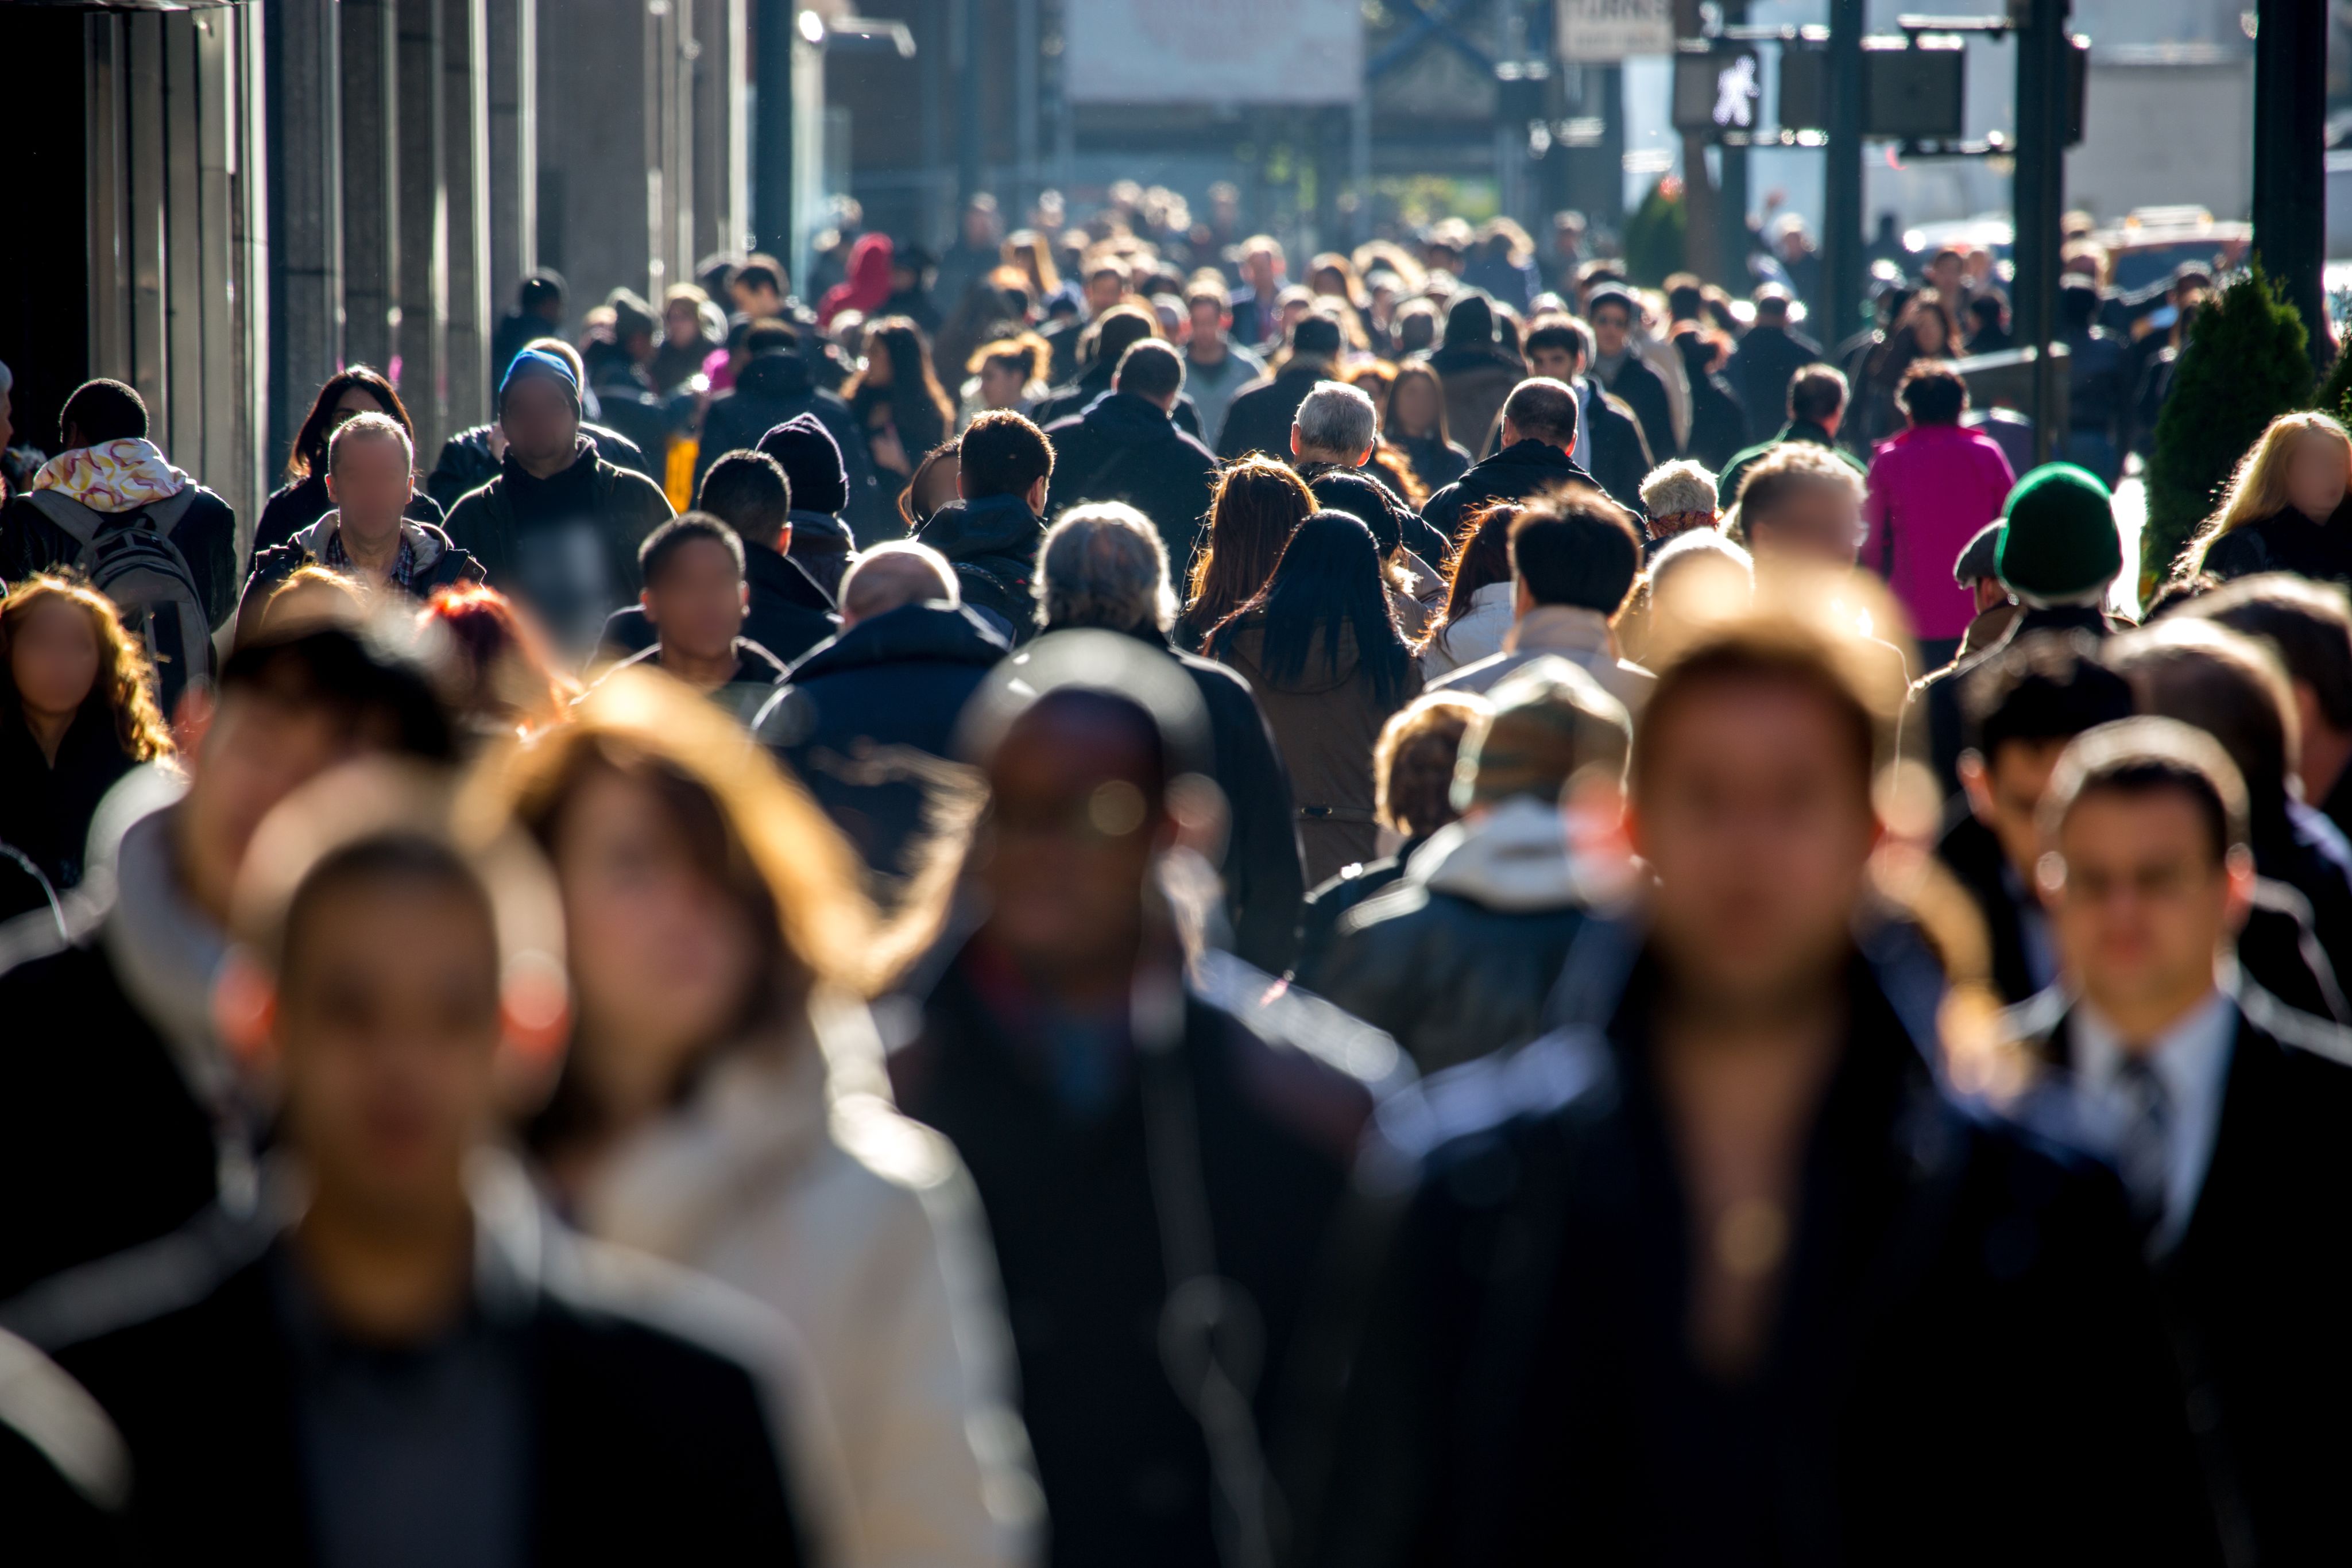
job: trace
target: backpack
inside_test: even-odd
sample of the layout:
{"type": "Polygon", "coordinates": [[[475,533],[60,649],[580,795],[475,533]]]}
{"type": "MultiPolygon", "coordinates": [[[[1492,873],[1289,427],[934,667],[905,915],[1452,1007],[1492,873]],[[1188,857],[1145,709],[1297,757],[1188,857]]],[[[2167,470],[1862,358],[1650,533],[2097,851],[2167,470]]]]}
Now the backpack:
{"type": "Polygon", "coordinates": [[[29,491],[25,499],[79,544],[79,555],[69,564],[111,601],[125,629],[143,643],[154,669],[160,705],[168,716],[190,685],[211,682],[215,675],[214,645],[202,599],[187,561],[171,537],[195,500],[196,487],[191,484],[173,496],[139,510],[119,514],[102,514],[52,490],[29,491]]]}

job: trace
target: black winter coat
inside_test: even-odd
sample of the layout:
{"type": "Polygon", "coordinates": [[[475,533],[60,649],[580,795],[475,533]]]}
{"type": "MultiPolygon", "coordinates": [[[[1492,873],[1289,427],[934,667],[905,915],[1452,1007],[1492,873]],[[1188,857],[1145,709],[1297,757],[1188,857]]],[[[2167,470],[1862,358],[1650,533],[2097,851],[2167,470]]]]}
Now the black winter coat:
{"type": "MultiPolygon", "coordinates": [[[[18,711],[0,713],[0,848],[24,854],[54,893],[61,895],[80,883],[92,817],[104,793],[136,764],[121,745],[114,720],[102,697],[94,693],[68,727],[52,766],[18,711]]],[[[0,877],[0,922],[46,904],[29,877],[0,877]]]]}
{"type": "MultiPolygon", "coordinates": [[[[800,562],[746,540],[744,549],[749,606],[741,634],[787,666],[836,633],[839,623],[832,598],[800,562]]],[[[638,653],[656,644],[656,636],[640,604],[631,604],[615,611],[605,622],[599,647],[600,659],[621,659],[638,653]]]]}
{"type": "MultiPolygon", "coordinates": [[[[461,497],[499,476],[502,460],[492,455],[488,437],[492,426],[482,423],[461,432],[446,440],[425,483],[429,497],[445,514],[453,511],[461,497]]],[[[602,424],[583,421],[579,431],[593,444],[599,455],[616,467],[635,472],[660,485],[665,476],[646,452],[623,434],[602,424]]],[[[444,524],[445,517],[437,516],[426,520],[444,524]]]]}
{"type": "MultiPolygon", "coordinates": [[[[761,1308],[709,1282],[572,1236],[550,1215],[492,1220],[478,1209],[476,1227],[512,1258],[512,1281],[489,1312],[522,1368],[527,1418],[522,1509],[530,1563],[677,1561],[798,1563],[807,1560],[785,1477],[783,1437],[771,1419],[774,1346],[784,1329],[761,1308]]],[[[304,1364],[289,1343],[274,1275],[287,1246],[267,1225],[209,1208],[178,1235],[63,1279],[6,1309],[10,1325],[49,1354],[98,1400],[127,1444],[133,1470],[131,1528],[142,1562],[233,1561],[260,1568],[299,1568],[320,1562],[295,1396],[304,1364]]]]}
{"type": "Polygon", "coordinates": [[[1645,515],[1640,497],[1641,483],[1656,465],[1638,423],[1621,402],[1615,403],[1595,383],[1593,399],[1580,408],[1590,427],[1590,452],[1592,477],[1608,495],[1639,517],[1645,515]]]}
{"type": "MultiPolygon", "coordinates": [[[[254,555],[287,543],[335,507],[323,475],[315,473],[280,488],[268,498],[256,528],[252,548],[254,555]]],[[[413,493],[404,514],[410,520],[439,527],[445,522],[445,507],[428,493],[413,493]]],[[[493,465],[476,483],[485,482],[496,473],[493,465]]]]}
{"type": "Polygon", "coordinates": [[[1344,1380],[1287,1491],[1305,1523],[1298,1563],[1357,1567],[1580,1561],[1652,1564],[2219,1563],[2150,1287],[2111,1174],[1948,1099],[1889,995],[1858,956],[1851,966],[1846,1042],[1808,1144],[1773,1334],[1757,1373],[1733,1385],[1701,1371],[1688,1347],[1688,1204],[1650,1058],[1657,974],[1643,963],[1605,1030],[1579,1029],[1437,1077],[1382,1113],[1383,1145],[1367,1155],[1350,1284],[1371,1291],[1356,1352],[1333,1363],[1344,1380]]]}
{"type": "Polygon", "coordinates": [[[1822,359],[1820,344],[1786,328],[1760,325],[1751,328],[1727,362],[1724,371],[1743,412],[1746,434],[1742,444],[1760,444],[1771,439],[1786,417],[1789,388],[1800,371],[1822,359]]]}
{"type": "Polygon", "coordinates": [[[1483,507],[1496,501],[1518,501],[1561,484],[1576,483],[1597,487],[1597,481],[1560,448],[1530,439],[1522,441],[1470,468],[1460,480],[1432,496],[1422,509],[1422,517],[1447,540],[1458,539],[1467,516],[1483,507]]]}
{"type": "Polygon", "coordinates": [[[922,1034],[890,1060],[899,1108],[952,1140],[976,1183],[994,1244],[1019,1364],[1024,1416],[1046,1496],[1054,1567],[1195,1568],[1216,1562],[1215,1490],[1200,1423],[1178,1397],[1160,1346],[1171,1285],[1162,1218],[1198,1205],[1219,1274],[1244,1295],[1257,1376],[1245,1390],[1262,1452],[1279,1451],[1276,1410],[1290,1376],[1314,1272],[1372,1100],[1365,1083],[1331,1065],[1330,1043],[1350,1038],[1343,1019],[1320,1037],[1284,1022],[1306,1003],[1243,1017],[1195,995],[1185,999],[1180,1040],[1147,1070],[1125,1039],[1091,1043],[1110,1057],[1104,1099],[1083,1109],[1066,1106],[1054,1072],[1054,1020],[987,945],[985,931],[952,960],[922,1001],[922,1034]],[[1176,1184],[1151,1161],[1156,1151],[1200,1174],[1176,1184]],[[1189,1099],[1181,1130],[1160,1114],[1189,1099]]]}
{"type": "Polygon", "coordinates": [[[1320,362],[1290,365],[1279,374],[1235,395],[1229,406],[1216,450],[1220,459],[1232,460],[1256,451],[1286,462],[1291,455],[1290,437],[1297,409],[1317,383],[1329,376],[1329,366],[1320,362]]]}
{"type": "Polygon", "coordinates": [[[530,476],[509,452],[498,478],[464,497],[449,513],[448,537],[481,562],[492,585],[529,604],[562,643],[577,648],[583,635],[592,636],[606,614],[639,592],[636,550],[648,533],[674,514],[665,495],[654,482],[601,459],[593,444],[583,438],[572,468],[542,480],[530,476]],[[570,549],[571,538],[584,531],[589,542],[584,549],[570,549]]]}
{"type": "Polygon", "coordinates": [[[713,398],[704,414],[694,476],[697,493],[709,468],[719,456],[737,449],[755,449],[767,432],[803,413],[813,413],[835,441],[847,479],[849,501],[842,515],[855,537],[868,543],[898,537],[904,530],[879,487],[865,434],[844,400],[816,384],[806,359],[786,349],[759,355],[748,361],[732,389],[713,398]]]}
{"type": "Polygon", "coordinates": [[[1654,461],[1662,464],[1677,455],[1669,396],[1663,378],[1640,354],[1629,350],[1612,380],[1594,374],[1611,392],[1631,408],[1654,461]]]}
{"type": "MultiPolygon", "coordinates": [[[[439,523],[411,520],[404,526],[416,554],[416,566],[405,592],[420,603],[443,588],[486,580],[487,570],[470,552],[456,547],[439,523]]],[[[257,552],[238,607],[239,637],[250,635],[268,600],[277,588],[302,568],[319,562],[325,537],[315,521],[285,543],[257,552]]]]}
{"type": "MultiPolygon", "coordinates": [[[[1116,365],[1096,362],[1066,387],[1051,392],[1030,413],[1031,420],[1044,429],[1056,423],[1083,415],[1106,397],[1113,395],[1116,365]]],[[[1202,434],[1197,408],[1190,394],[1180,392],[1175,408],[1169,416],[1180,431],[1198,441],[1202,434]]]]}
{"type": "Polygon", "coordinates": [[[1348,866],[1307,893],[1301,913],[1298,945],[1293,973],[1302,982],[1329,951],[1340,919],[1357,907],[1399,882],[1412,853],[1427,841],[1427,834],[1404,841],[1392,855],[1348,866]]]}
{"type": "MultiPolygon", "coordinates": [[[[2345,1241],[2352,1214],[2352,1168],[2340,1131],[2352,1121],[2352,1034],[2278,1008],[2271,998],[2251,989],[2243,995],[2222,1094],[2219,1129],[2188,1228],[2155,1272],[2189,1410],[2195,1414],[2205,1477],[2235,1561],[2263,1564],[2313,1563],[2340,1558],[2346,1538],[2332,1490],[2352,1464],[2352,1434],[2336,1416],[2352,1400],[2352,1340],[2328,1316],[2282,1309],[2288,1303],[2344,1300],[2352,1287],[2352,1250],[2345,1241]]],[[[2037,1057],[2062,1071],[2072,1064],[2074,1041],[2063,998],[2053,992],[2014,1014],[2037,1057]]]]}
{"type": "Polygon", "coordinates": [[[1056,455],[1045,513],[1053,518],[1073,505],[1089,502],[1124,502],[1143,513],[1161,534],[1172,568],[1180,572],[1191,559],[1212,501],[1216,472],[1216,457],[1150,402],[1132,394],[1111,392],[1079,414],[1045,426],[1056,455]]]}
{"type": "Polygon", "coordinates": [[[932,602],[906,605],[858,623],[806,654],[791,669],[789,684],[754,721],[755,732],[798,777],[879,878],[902,879],[916,869],[906,862],[935,808],[955,800],[970,787],[968,772],[954,762],[956,724],[968,700],[1010,646],[972,612],[932,602]]]}
{"type": "Polygon", "coordinates": [[[1459,441],[1444,441],[1433,434],[1413,437],[1389,436],[1390,444],[1403,453],[1422,484],[1433,494],[1454,483],[1466,473],[1473,460],[1469,452],[1459,441]]]}
{"type": "Polygon", "coordinates": [[[2202,570],[2225,581],[2266,571],[2284,571],[2321,581],[2352,584],[2352,497],[2347,497],[2326,521],[2315,523],[2290,507],[2274,515],[2239,527],[2215,539],[2204,557],[2202,570]]]}
{"type": "Polygon", "coordinates": [[[1037,632],[1034,576],[1046,527],[1021,496],[994,496],[949,504],[933,516],[916,535],[918,541],[939,550],[955,569],[963,602],[991,620],[1013,645],[1024,644],[1037,632]]]}

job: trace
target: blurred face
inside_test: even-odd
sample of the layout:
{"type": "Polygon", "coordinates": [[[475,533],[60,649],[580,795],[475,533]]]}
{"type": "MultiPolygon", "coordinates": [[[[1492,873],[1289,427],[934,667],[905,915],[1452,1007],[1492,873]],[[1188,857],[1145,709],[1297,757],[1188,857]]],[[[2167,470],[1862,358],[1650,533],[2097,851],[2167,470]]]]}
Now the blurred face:
{"type": "Polygon", "coordinates": [[[929,517],[957,498],[960,476],[960,463],[955,456],[947,456],[931,465],[917,489],[915,500],[923,516],[929,517]]]}
{"type": "Polygon", "coordinates": [[[1220,340],[1230,323],[1230,316],[1218,305],[1206,301],[1198,301],[1189,307],[1192,337],[1194,341],[1212,342],[1220,340]]]}
{"type": "Polygon", "coordinates": [[[437,879],[404,874],[353,881],[321,892],[290,941],[274,1026],[288,1128],[322,1191],[389,1221],[437,1215],[459,1188],[465,1159],[487,1134],[495,1104],[495,1072],[501,1023],[496,933],[478,895],[437,879]]]}
{"type": "Polygon", "coordinates": [[[1553,346],[1543,346],[1533,350],[1529,361],[1531,375],[1568,382],[1574,380],[1577,370],[1575,355],[1566,349],[1553,346]]]}
{"type": "Polygon", "coordinates": [[[1745,517],[1751,548],[1759,561],[1775,556],[1816,562],[1842,569],[1852,568],[1864,535],[1860,498],[1851,486],[1825,481],[1790,486],[1769,513],[1754,513],[1745,517]]]}
{"type": "Polygon", "coordinates": [[[687,349],[695,344],[701,337],[701,323],[698,310],[690,302],[677,301],[668,306],[665,312],[665,332],[668,342],[677,348],[687,349]]]}
{"type": "Polygon", "coordinates": [[[674,651],[693,659],[718,659],[730,652],[740,632],[747,608],[747,588],[732,552],[715,539],[692,538],[673,551],[663,567],[658,583],[648,582],[642,594],[643,607],[666,652],[674,651]]]}
{"type": "Polygon", "coordinates": [[[1283,269],[1272,253],[1261,250],[1248,255],[1244,261],[1244,274],[1256,294],[1265,295],[1276,292],[1283,269]]]}
{"type": "Polygon", "coordinates": [[[1603,356],[1612,360],[1625,351],[1632,325],[1630,314],[1621,306],[1611,304],[1594,312],[1591,318],[1599,351],[1603,356]]]}
{"type": "Polygon", "coordinates": [[[1438,422],[1441,405],[1436,389],[1426,377],[1416,375],[1399,380],[1391,393],[1391,418],[1400,434],[1412,437],[1433,433],[1438,422]]]}
{"type": "Polygon", "coordinates": [[[361,385],[354,384],[346,387],[338,399],[332,411],[331,431],[357,414],[369,413],[389,413],[368,389],[361,385]]]}
{"type": "Polygon", "coordinates": [[[1929,265],[1927,273],[1928,283],[1948,298],[1958,292],[1962,277],[1962,259],[1957,255],[1944,254],[1937,256],[1929,265]]]}
{"type": "Polygon", "coordinates": [[[2055,857],[2046,863],[2042,890],[2062,957],[2089,1000],[2111,1016],[2124,1018],[2195,1000],[2212,982],[2216,951],[2243,916],[2242,879],[2214,855],[2207,829],[2191,798],[2175,789],[2143,792],[2094,791],[2078,799],[2052,845],[2055,857]]]}
{"type": "Polygon", "coordinates": [[[2009,862],[2027,887],[2032,886],[2042,849],[2035,816],[2056,763],[2068,742],[2062,738],[2044,741],[2010,741],[2000,745],[1990,762],[1971,752],[1960,758],[1960,775],[1972,813],[1995,833],[2009,862]]]}
{"type": "Polygon", "coordinates": [[[2287,466],[2286,488],[2289,503],[2306,517],[2318,522],[2327,519],[2343,502],[2352,473],[2352,459],[2344,444],[2325,432],[2306,432],[2297,438],[2287,466]]]}
{"type": "Polygon", "coordinates": [[[1658,873],[1654,934],[1676,983],[1696,988],[1716,1002],[1769,1004],[1816,986],[1851,944],[1849,929],[1878,832],[1873,806],[1846,728],[1823,696],[1786,682],[1729,679],[1694,690],[1669,712],[1646,721],[1658,726],[1632,821],[1636,846],[1658,873]]]}
{"type": "Polygon", "coordinates": [[[528,464],[550,464],[568,459],[576,447],[580,419],[565,389],[551,375],[541,373],[518,379],[507,391],[499,411],[499,423],[519,460],[528,464]]]}
{"type": "Polygon", "coordinates": [[[52,717],[68,716],[79,709],[97,682],[104,653],[89,611],[69,601],[46,594],[16,622],[8,644],[9,672],[22,705],[28,714],[52,717]]]}
{"type": "Polygon", "coordinates": [[[987,407],[993,409],[1016,408],[1020,403],[1026,388],[1021,364],[998,361],[983,362],[979,378],[982,399],[987,407]]]}
{"type": "Polygon", "coordinates": [[[190,787],[180,806],[175,843],[190,893],[205,909],[225,921],[232,889],[254,832],[266,815],[296,789],[332,765],[383,747],[388,738],[350,727],[316,705],[285,700],[273,693],[246,685],[224,693],[197,747],[190,787]]]}
{"type": "Polygon", "coordinates": [[[1139,742],[1098,717],[1065,708],[1024,716],[1002,744],[991,772],[992,807],[981,844],[980,878],[991,904],[990,934],[1033,974],[1086,973],[1131,964],[1140,928],[1140,900],[1152,857],[1166,831],[1147,806],[1150,761],[1139,742]]]}
{"type": "Polygon", "coordinates": [[[1919,352],[1925,355],[1937,355],[1945,352],[1949,345],[1943,319],[1938,312],[1922,312],[1914,319],[1913,337],[1919,352]]]}
{"type": "Polygon", "coordinates": [[[1089,277],[1085,287],[1090,313],[1098,314],[1118,305],[1126,293],[1124,276],[1115,273],[1103,273],[1089,277]]]}
{"type": "Polygon", "coordinates": [[[334,465],[326,480],[330,496],[341,514],[341,527],[358,536],[371,540],[387,538],[397,531],[411,493],[411,473],[407,451],[398,441],[372,438],[348,440],[331,453],[334,465]]]}
{"type": "Polygon", "coordinates": [[[13,444],[13,389],[0,392],[0,450],[13,444]]]}
{"type": "Polygon", "coordinates": [[[737,282],[730,284],[730,291],[740,312],[756,319],[773,317],[781,314],[783,307],[782,296],[775,289],[763,283],[751,285],[737,282]]]}
{"type": "Polygon", "coordinates": [[[720,1040],[741,1022],[758,977],[759,950],[740,904],[701,869],[676,818],[648,784],[601,767],[581,782],[557,826],[552,858],[561,886],[581,1024],[576,1064],[603,1102],[613,1108],[643,1108],[656,1103],[694,1052],[720,1040]]]}
{"type": "Polygon", "coordinates": [[[962,231],[966,246],[977,248],[994,246],[998,242],[1000,226],[998,214],[983,209],[969,209],[963,214],[962,231]]]}

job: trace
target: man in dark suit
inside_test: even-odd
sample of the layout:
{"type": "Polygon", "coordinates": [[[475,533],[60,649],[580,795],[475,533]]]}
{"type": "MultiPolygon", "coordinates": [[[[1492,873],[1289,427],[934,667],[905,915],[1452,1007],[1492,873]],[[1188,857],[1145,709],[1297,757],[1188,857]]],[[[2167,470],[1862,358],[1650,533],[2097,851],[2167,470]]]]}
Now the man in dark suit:
{"type": "Polygon", "coordinates": [[[1370,1280],[1361,1340],[1335,1364],[1325,1446],[1307,1448],[1286,1490],[1304,1524],[1299,1562],[1366,1567],[1577,1560],[1644,1563],[2219,1562],[2152,1291],[2113,1175],[1948,1099],[1928,1061],[1938,980],[1901,926],[1863,920],[1878,822],[1870,793],[1882,728],[1823,632],[1760,620],[1716,629],[1663,673],[1633,737],[1630,844],[1657,873],[1643,929],[1596,919],[1572,949],[1555,1006],[1566,1027],[1522,1049],[1439,1075],[1382,1110],[1347,1256],[1370,1280]]]}
{"type": "Polygon", "coordinates": [[[790,1331],[756,1304],[643,1260],[626,1260],[571,1234],[545,1210],[524,1174],[493,1154],[492,1132],[506,1088],[547,1070],[546,1009],[512,988],[517,972],[562,963],[561,906],[548,873],[515,837],[481,859],[451,829],[446,796],[406,775],[345,771],[317,780],[262,825],[236,904],[246,953],[242,1052],[279,1090],[278,1155],[299,1164],[299,1196],[270,1176],[257,1204],[215,1206],[164,1239],[53,1279],[9,1307],[7,1326],[53,1356],[101,1406],[130,1452],[130,1522],[142,1561],[399,1562],[805,1561],[771,1397],[783,1391],[790,1331]]]}
{"type": "Polygon", "coordinates": [[[2254,880],[2245,790],[2232,764],[2210,737],[2170,719],[2139,717],[2087,732],[2062,757],[2042,811],[2052,916],[2075,996],[2054,991],[2011,1014],[2018,1034],[2052,1075],[2028,1104],[2103,1139],[2131,1192],[2153,1264],[2207,1485],[2231,1563],[2340,1561],[2347,1545],[2340,1500],[2352,1440],[2340,1416],[2352,1398],[2352,1342],[2320,1303],[2344,1301],[2352,1284],[2352,1169],[2342,1131],[2352,1119],[2352,1034],[2280,1008],[2260,990],[2231,984],[2221,961],[2250,906],[2254,880]]]}

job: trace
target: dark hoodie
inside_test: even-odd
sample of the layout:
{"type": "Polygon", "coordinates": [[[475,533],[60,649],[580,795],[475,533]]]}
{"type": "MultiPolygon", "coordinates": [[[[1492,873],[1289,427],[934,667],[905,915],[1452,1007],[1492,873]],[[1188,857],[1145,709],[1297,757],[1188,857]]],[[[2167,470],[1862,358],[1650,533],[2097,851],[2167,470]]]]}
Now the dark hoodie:
{"type": "Polygon", "coordinates": [[[943,507],[917,534],[918,541],[940,551],[954,567],[964,603],[990,619],[996,630],[1016,646],[1036,634],[1034,575],[1046,527],[1022,497],[1002,495],[963,500],[943,507]]]}
{"type": "Polygon", "coordinates": [[[1151,521],[1166,544],[1171,567],[1181,571],[1190,559],[1213,497],[1216,464],[1214,456],[1151,402],[1132,393],[1111,392],[1079,414],[1045,427],[1057,455],[1046,515],[1055,517],[1074,504],[1118,501],[1134,507],[1151,521]]]}
{"type": "Polygon", "coordinates": [[[1497,340],[1493,306],[1485,296],[1472,291],[1457,297],[1449,308],[1440,346],[1430,353],[1426,361],[1442,380],[1449,429],[1457,439],[1481,451],[1511,390],[1528,374],[1522,359],[1497,340]]]}
{"type": "Polygon", "coordinates": [[[842,458],[848,481],[848,504],[843,514],[858,538],[871,539],[887,538],[895,531],[885,524],[885,507],[865,441],[845,402],[814,384],[807,361],[792,350],[779,350],[755,356],[746,364],[733,389],[714,398],[705,414],[694,477],[698,490],[710,465],[729,451],[756,449],[765,433],[803,413],[813,414],[832,437],[842,458]]]}

